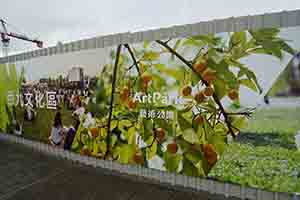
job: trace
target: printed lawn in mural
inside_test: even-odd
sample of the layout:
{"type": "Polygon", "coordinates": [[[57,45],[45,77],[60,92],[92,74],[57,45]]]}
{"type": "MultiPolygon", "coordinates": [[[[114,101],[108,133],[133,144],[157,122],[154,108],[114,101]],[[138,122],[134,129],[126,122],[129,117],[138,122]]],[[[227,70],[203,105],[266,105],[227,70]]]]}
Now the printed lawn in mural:
{"type": "Polygon", "coordinates": [[[221,157],[226,148],[229,139],[236,138],[242,128],[247,125],[247,121],[253,112],[253,108],[244,107],[240,102],[240,91],[243,86],[257,93],[261,93],[262,89],[255,74],[248,65],[244,64],[241,60],[253,54],[262,54],[269,55],[279,60],[283,58],[285,53],[293,55],[294,51],[285,41],[278,36],[280,30],[272,28],[258,30],[230,33],[228,39],[214,35],[199,35],[183,38],[160,41],[145,42],[141,44],[126,44],[113,47],[110,54],[110,60],[97,74],[86,76],[82,75],[84,68],[74,68],[68,76],[60,74],[56,77],[44,77],[37,82],[26,80],[26,65],[18,77],[14,65],[11,64],[9,76],[5,65],[1,66],[0,87],[0,115],[1,119],[0,130],[4,132],[12,132],[53,144],[79,153],[83,155],[96,157],[100,159],[115,160],[124,164],[140,165],[144,166],[191,176],[205,177],[221,157]]]}

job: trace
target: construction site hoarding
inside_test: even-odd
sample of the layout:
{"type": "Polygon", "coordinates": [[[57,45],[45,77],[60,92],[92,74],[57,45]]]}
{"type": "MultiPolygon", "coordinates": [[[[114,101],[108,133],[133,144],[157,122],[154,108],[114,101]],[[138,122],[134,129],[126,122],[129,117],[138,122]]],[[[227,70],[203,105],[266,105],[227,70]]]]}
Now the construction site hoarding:
{"type": "Polygon", "coordinates": [[[112,46],[38,57],[0,65],[0,131],[40,141],[70,151],[100,159],[113,160],[122,164],[137,165],[192,176],[206,177],[221,158],[229,141],[237,137],[246,125],[250,115],[261,101],[285,67],[290,63],[300,45],[297,37],[300,32],[298,28],[279,29],[270,27],[212,34],[194,34],[167,39],[132,43],[121,43],[112,46]]]}

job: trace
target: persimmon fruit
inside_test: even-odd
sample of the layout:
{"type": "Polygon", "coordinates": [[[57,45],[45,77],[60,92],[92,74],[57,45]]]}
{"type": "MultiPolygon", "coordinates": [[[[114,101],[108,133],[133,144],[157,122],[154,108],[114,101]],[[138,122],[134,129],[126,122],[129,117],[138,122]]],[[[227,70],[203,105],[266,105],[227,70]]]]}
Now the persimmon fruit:
{"type": "Polygon", "coordinates": [[[167,151],[172,154],[176,154],[177,150],[178,152],[178,147],[176,143],[174,142],[167,145],[167,151]]]}
{"type": "Polygon", "coordinates": [[[211,87],[209,86],[205,88],[204,91],[204,95],[208,97],[212,96],[214,92],[214,89],[211,87]]]}
{"type": "Polygon", "coordinates": [[[206,98],[205,95],[201,92],[200,92],[196,94],[194,98],[197,103],[201,103],[204,102],[205,98],[206,98]]]}
{"type": "Polygon", "coordinates": [[[208,163],[209,167],[210,167],[214,166],[218,159],[218,155],[215,150],[214,146],[211,144],[204,144],[203,147],[204,156],[206,159],[208,163]]]}
{"type": "Polygon", "coordinates": [[[228,97],[232,100],[233,100],[233,101],[238,99],[239,98],[239,94],[238,91],[234,90],[230,90],[228,93],[228,97]]]}
{"type": "Polygon", "coordinates": [[[203,125],[204,121],[204,117],[200,114],[199,114],[194,118],[194,122],[198,125],[203,125]]]}
{"type": "Polygon", "coordinates": [[[183,87],[182,90],[182,94],[183,96],[187,96],[191,95],[192,91],[192,90],[191,86],[187,85],[183,87]]]}

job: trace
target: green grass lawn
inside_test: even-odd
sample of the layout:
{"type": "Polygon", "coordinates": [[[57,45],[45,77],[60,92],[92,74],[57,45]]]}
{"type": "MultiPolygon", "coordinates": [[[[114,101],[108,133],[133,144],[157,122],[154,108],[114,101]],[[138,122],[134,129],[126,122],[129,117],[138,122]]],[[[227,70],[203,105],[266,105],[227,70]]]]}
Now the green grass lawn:
{"type": "MultiPolygon", "coordinates": [[[[24,133],[23,134],[24,137],[29,139],[41,141],[47,143],[51,128],[53,125],[54,119],[56,112],[56,111],[45,109],[40,109],[37,111],[37,115],[35,120],[31,122],[32,121],[24,121],[23,128],[24,133]]],[[[66,126],[74,125],[74,122],[72,116],[72,111],[67,110],[66,108],[62,108],[61,110],[63,125],[66,126]]],[[[19,109],[17,111],[17,118],[23,120],[24,113],[23,110],[19,109]]]]}
{"type": "Polygon", "coordinates": [[[300,192],[300,151],[296,149],[294,142],[295,131],[300,130],[300,108],[289,109],[265,109],[257,111],[249,122],[249,126],[241,134],[236,141],[229,145],[225,153],[209,175],[219,180],[236,183],[249,186],[262,188],[273,191],[292,192],[300,192]]]}

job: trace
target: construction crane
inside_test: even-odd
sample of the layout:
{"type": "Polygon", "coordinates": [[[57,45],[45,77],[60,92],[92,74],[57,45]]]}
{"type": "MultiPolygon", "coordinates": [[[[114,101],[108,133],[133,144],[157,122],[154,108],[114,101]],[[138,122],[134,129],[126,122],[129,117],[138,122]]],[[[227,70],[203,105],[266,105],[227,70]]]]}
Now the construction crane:
{"type": "Polygon", "coordinates": [[[25,35],[16,33],[10,32],[7,31],[7,22],[0,18],[0,26],[2,26],[2,32],[0,29],[1,42],[2,40],[3,48],[3,52],[4,56],[8,56],[8,52],[9,48],[10,38],[14,38],[19,39],[25,41],[31,42],[36,44],[38,48],[43,48],[43,42],[39,40],[30,38],[25,35]]]}

